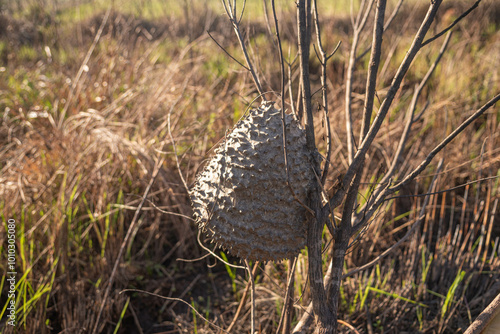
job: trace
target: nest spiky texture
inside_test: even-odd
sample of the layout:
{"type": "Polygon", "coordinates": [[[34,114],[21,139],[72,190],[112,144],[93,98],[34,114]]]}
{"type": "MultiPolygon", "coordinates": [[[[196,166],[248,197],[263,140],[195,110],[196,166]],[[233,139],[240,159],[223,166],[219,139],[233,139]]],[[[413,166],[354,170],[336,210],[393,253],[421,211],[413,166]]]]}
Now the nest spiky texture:
{"type": "MultiPolygon", "coordinates": [[[[250,260],[275,261],[293,257],[304,247],[306,238],[306,209],[295,200],[287,183],[283,144],[283,133],[281,112],[273,107],[271,102],[252,110],[237,124],[216,149],[212,158],[199,175],[190,193],[195,218],[200,228],[215,242],[233,255],[250,260]]],[[[286,115],[285,120],[287,135],[287,156],[290,181],[296,197],[305,204],[315,178],[307,150],[304,131],[291,115],[286,115]]]]}

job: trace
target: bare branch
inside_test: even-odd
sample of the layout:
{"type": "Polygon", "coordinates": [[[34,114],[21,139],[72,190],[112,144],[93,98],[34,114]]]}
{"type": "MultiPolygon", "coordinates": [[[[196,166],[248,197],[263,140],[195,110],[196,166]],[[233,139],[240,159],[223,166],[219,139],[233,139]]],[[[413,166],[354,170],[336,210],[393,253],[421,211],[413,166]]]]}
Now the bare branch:
{"type": "Polygon", "coordinates": [[[470,124],[479,117],[487,110],[500,100],[500,93],[492,99],[472,115],[433,149],[420,165],[409,174],[400,182],[392,187],[388,187],[379,193],[373,203],[367,211],[365,217],[363,217],[363,221],[357,224],[355,228],[359,228],[361,226],[369,219],[387,197],[388,196],[396,192],[413,180],[429,165],[433,158],[470,124]]]}
{"type": "Polygon", "coordinates": [[[338,50],[342,42],[340,40],[332,52],[327,56],[327,60],[331,58],[338,50]]]}
{"type": "MultiPolygon", "coordinates": [[[[349,184],[361,166],[365,155],[378,132],[394,98],[413,60],[421,47],[421,43],[431,24],[435,17],[442,0],[435,0],[429,7],[427,14],[422,23],[414,39],[412,44],[400,66],[395,76],[386,96],[372,125],[366,136],[360,146],[353,160],[345,174],[342,181],[343,184],[349,184]]],[[[346,189],[340,188],[330,200],[330,205],[333,209],[340,204],[345,195],[346,189]]],[[[329,210],[329,206],[325,205],[322,210],[326,211],[329,210]]]]}
{"type": "Polygon", "coordinates": [[[297,20],[298,24],[298,43],[300,60],[301,80],[302,96],[303,108],[306,115],[305,122],[307,147],[312,153],[315,149],[315,143],[314,124],[311,101],[311,93],[309,73],[309,62],[310,40],[308,34],[308,25],[306,9],[306,0],[299,0],[297,7],[298,7],[297,14],[298,16],[297,20]]]}
{"type": "MultiPolygon", "coordinates": [[[[359,31],[360,33],[364,28],[365,26],[375,0],[369,0],[369,2],[367,6],[364,14],[360,22],[359,23],[359,19],[360,17],[358,16],[357,28],[359,31]]],[[[359,14],[361,14],[362,10],[363,10],[363,6],[361,6],[359,14]]],[[[364,3],[365,0],[363,0],[364,3]]]]}
{"type": "Polygon", "coordinates": [[[355,139],[353,131],[352,116],[352,83],[356,61],[356,55],[360,36],[366,24],[370,12],[374,2],[374,0],[370,0],[362,18],[361,14],[364,8],[364,0],[363,1],[355,23],[353,35],[353,39],[351,47],[348,66],[346,74],[345,110],[345,122],[347,137],[348,161],[350,165],[354,157],[355,139]]]}
{"type": "Polygon", "coordinates": [[[456,129],[449,135],[438,145],[433,149],[417,168],[408,175],[400,182],[394,186],[389,189],[392,193],[397,191],[417,177],[430,163],[435,156],[445,147],[468,126],[474,121],[482,115],[491,107],[500,100],[500,94],[498,94],[475,112],[456,129]]]}
{"type": "Polygon", "coordinates": [[[275,24],[276,35],[279,52],[280,65],[281,73],[281,115],[282,127],[283,149],[287,182],[290,191],[295,200],[302,206],[311,213],[311,215],[315,216],[314,210],[312,210],[296,196],[295,192],[290,181],[290,173],[288,161],[286,133],[285,110],[285,77],[284,60],[283,56],[281,39],[280,38],[278,21],[276,13],[274,0],[271,0],[271,4],[272,8],[274,24],[275,24]]]}
{"type": "Polygon", "coordinates": [[[221,331],[225,333],[229,333],[229,331],[227,331],[220,327],[216,325],[212,322],[207,319],[201,314],[189,303],[179,298],[175,298],[163,296],[158,294],[143,290],[135,289],[125,289],[120,291],[120,294],[126,292],[136,292],[143,293],[160,298],[177,302],[180,302],[186,305],[194,311],[199,317],[210,325],[221,331]]]}
{"type": "Polygon", "coordinates": [[[386,6],[386,0],[379,0],[377,3],[375,23],[374,25],[372,41],[372,53],[370,59],[367,79],[365,99],[362,124],[360,136],[360,142],[362,142],[368,131],[370,124],[371,116],[373,109],[374,99],[376,91],[376,82],[378,69],[380,60],[382,40],[384,29],[384,18],[386,6]]]}
{"type": "Polygon", "coordinates": [[[242,19],[245,9],[246,5],[246,0],[243,0],[243,5],[239,20],[238,19],[238,23],[240,23],[242,19]]]}
{"type": "Polygon", "coordinates": [[[349,186],[342,214],[342,217],[339,228],[336,229],[335,242],[332,251],[331,261],[332,271],[332,281],[327,290],[327,301],[336,319],[338,312],[338,304],[340,293],[340,285],[346,253],[349,245],[349,241],[352,233],[352,213],[354,210],[355,205],[362,173],[358,172],[352,182],[349,186]]]}
{"type": "Polygon", "coordinates": [[[417,87],[414,93],[411,104],[409,108],[409,116],[407,126],[406,126],[397,149],[396,154],[393,160],[389,171],[386,176],[381,182],[384,183],[388,180],[388,178],[392,177],[395,170],[398,165],[401,155],[404,150],[408,135],[414,120],[414,115],[416,108],[417,103],[423,88],[424,88],[440,61],[443,55],[446,50],[448,45],[451,38],[451,32],[450,32],[443,43],[440,50],[438,55],[433,63],[420,83],[417,87]]]}
{"type": "Polygon", "coordinates": [[[451,29],[459,22],[468,15],[476,8],[477,8],[481,0],[477,0],[472,6],[455,20],[453,21],[451,25],[444,29],[440,32],[434,36],[428,39],[422,43],[422,47],[432,42],[443,35],[451,29]]]}
{"type": "MultiPolygon", "coordinates": [[[[263,0],[263,6],[264,16],[266,24],[266,27],[269,35],[271,36],[273,35],[270,23],[268,10],[267,5],[267,0],[263,0]]],[[[273,39],[273,44],[275,44],[275,42],[273,39]]]]}
{"type": "Polygon", "coordinates": [[[391,15],[384,26],[384,32],[389,28],[394,19],[397,15],[404,1],[405,0],[399,0],[394,9],[391,15]]]}
{"type": "MultiPolygon", "coordinates": [[[[226,12],[232,25],[238,40],[246,62],[247,66],[242,66],[250,72],[255,85],[259,94],[262,95],[264,94],[260,81],[256,73],[253,65],[248,55],[247,49],[242,36],[239,25],[241,21],[245,7],[246,0],[244,4],[239,20],[236,17],[236,1],[234,1],[232,5],[229,0],[226,5],[226,0],[222,0],[223,5],[226,12]]],[[[236,61],[232,56],[229,57],[236,61]]],[[[228,53],[224,50],[228,56],[228,53]]]]}
{"type": "Polygon", "coordinates": [[[327,85],[326,81],[327,79],[327,74],[326,72],[328,59],[335,53],[340,45],[340,41],[330,56],[327,56],[324,50],[321,39],[321,35],[317,5],[317,0],[314,0],[313,9],[317,41],[319,51],[320,55],[316,50],[316,48],[314,48],[319,60],[320,60],[322,71],[321,79],[322,91],[322,101],[324,113],[324,120],[327,131],[327,140],[326,138],[327,154],[325,160],[324,168],[321,177],[320,184],[324,185],[328,174],[332,148],[331,137],[331,127],[328,115],[328,108],[327,85]]]}
{"type": "MultiPolygon", "coordinates": [[[[292,83],[292,66],[298,56],[298,52],[293,60],[294,61],[287,60],[289,61],[286,61],[288,68],[288,88],[290,103],[291,109],[294,116],[296,120],[299,120],[295,106],[293,94],[292,83]]],[[[288,56],[290,59],[290,46],[289,49],[289,56],[288,56]]]]}
{"type": "Polygon", "coordinates": [[[247,271],[249,275],[250,288],[251,294],[251,333],[255,333],[255,287],[254,276],[252,272],[252,270],[246,258],[245,260],[244,260],[247,271]]]}
{"type": "MultiPolygon", "coordinates": [[[[385,201],[388,201],[393,199],[402,198],[406,198],[423,197],[429,195],[433,195],[440,194],[453,191],[473,184],[489,180],[491,180],[499,178],[499,176],[492,176],[490,177],[482,178],[462,184],[459,185],[454,187],[430,193],[421,194],[407,195],[400,195],[392,197],[386,198],[385,201]]],[[[438,174],[436,172],[434,175],[438,174]]]]}
{"type": "Polygon", "coordinates": [[[227,55],[241,66],[247,70],[250,71],[250,69],[235,58],[222,46],[218,43],[216,39],[211,35],[209,31],[207,31],[207,33],[209,36],[227,55]]]}
{"type": "MultiPolygon", "coordinates": [[[[397,15],[404,1],[405,0],[399,0],[396,6],[391,15],[386,22],[384,26],[384,33],[389,28],[394,19],[397,15]]],[[[371,50],[372,46],[370,46],[360,54],[356,59],[358,61],[361,59],[371,50]]]]}
{"type": "MultiPolygon", "coordinates": [[[[410,105],[407,112],[407,120],[395,154],[393,158],[389,169],[380,182],[382,184],[387,184],[389,180],[393,177],[396,170],[401,163],[401,157],[405,149],[407,140],[413,124],[418,118],[414,116],[417,103],[422,90],[425,86],[441,59],[447,47],[451,37],[451,31],[445,40],[437,57],[420,83],[416,88],[410,105]]],[[[386,190],[384,188],[380,188],[374,192],[372,201],[366,203],[364,208],[370,208],[373,203],[379,196],[381,192],[386,190]]],[[[363,219],[365,222],[371,218],[371,216],[367,216],[363,213],[363,219]]]]}
{"type": "MultiPolygon", "coordinates": [[[[314,317],[313,302],[311,301],[304,312],[301,318],[296,325],[293,330],[292,334],[305,334],[307,330],[311,325],[314,317]]],[[[325,274],[324,280],[325,278],[325,285],[328,287],[332,282],[332,267],[331,262],[325,274]]]]}
{"type": "Polygon", "coordinates": [[[290,332],[290,328],[291,312],[293,308],[293,303],[294,279],[295,271],[297,260],[297,256],[296,256],[288,261],[289,266],[288,267],[288,276],[285,296],[284,299],[283,308],[278,326],[276,333],[279,333],[282,328],[283,334],[286,334],[290,332]]]}
{"type": "MultiPolygon", "coordinates": [[[[429,201],[432,189],[434,188],[438,175],[437,173],[434,177],[430,185],[423,204],[419,214],[419,217],[412,227],[400,240],[370,262],[349,272],[342,276],[342,279],[344,279],[366,269],[370,268],[392,252],[400,245],[419,227],[421,222],[425,216],[425,211],[429,201]]],[[[441,159],[438,165],[438,172],[441,170],[443,164],[443,160],[441,159]]]]}
{"type": "MultiPolygon", "coordinates": [[[[227,16],[231,18],[232,16],[231,12],[230,12],[229,8],[228,8],[225,0],[221,0],[221,1],[226,12],[227,16]]],[[[230,2],[229,5],[230,7],[230,2]]]]}
{"type": "Polygon", "coordinates": [[[325,158],[325,162],[320,182],[322,186],[324,185],[329,172],[330,162],[332,150],[332,145],[331,126],[330,121],[328,115],[328,111],[325,107],[324,110],[324,114],[326,126],[327,133],[326,142],[327,150],[327,154],[325,158]]]}

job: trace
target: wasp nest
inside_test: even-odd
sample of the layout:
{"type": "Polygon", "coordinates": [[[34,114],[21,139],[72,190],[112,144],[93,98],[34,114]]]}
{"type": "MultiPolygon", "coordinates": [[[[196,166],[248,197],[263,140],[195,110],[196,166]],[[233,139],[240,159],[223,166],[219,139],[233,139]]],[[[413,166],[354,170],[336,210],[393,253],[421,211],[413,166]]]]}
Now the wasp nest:
{"type": "MultiPolygon", "coordinates": [[[[241,258],[268,261],[293,257],[304,247],[306,238],[306,210],[294,198],[287,183],[283,144],[283,131],[280,111],[268,103],[252,111],[233,128],[224,141],[216,149],[213,157],[199,175],[190,193],[196,220],[200,228],[210,236],[214,242],[226,249],[232,254],[241,258]]],[[[291,115],[285,115],[288,167],[291,185],[297,198],[303,203],[307,203],[308,194],[315,177],[309,160],[304,131],[291,115]]]]}

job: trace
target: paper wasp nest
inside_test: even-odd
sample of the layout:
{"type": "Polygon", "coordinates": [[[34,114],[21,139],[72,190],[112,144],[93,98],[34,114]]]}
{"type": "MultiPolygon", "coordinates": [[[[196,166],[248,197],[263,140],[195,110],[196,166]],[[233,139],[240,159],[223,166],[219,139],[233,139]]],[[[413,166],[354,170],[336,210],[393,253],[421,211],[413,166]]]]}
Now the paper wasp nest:
{"type": "MultiPolygon", "coordinates": [[[[236,256],[247,259],[269,261],[293,257],[304,247],[306,238],[306,210],[294,198],[287,184],[283,145],[281,112],[273,107],[271,103],[267,103],[252,111],[237,124],[216,149],[214,155],[199,175],[190,193],[195,218],[200,228],[210,236],[212,240],[236,256]]],[[[291,185],[298,199],[303,203],[307,203],[307,197],[315,178],[307,150],[304,131],[291,115],[285,115],[288,165],[291,185]]]]}

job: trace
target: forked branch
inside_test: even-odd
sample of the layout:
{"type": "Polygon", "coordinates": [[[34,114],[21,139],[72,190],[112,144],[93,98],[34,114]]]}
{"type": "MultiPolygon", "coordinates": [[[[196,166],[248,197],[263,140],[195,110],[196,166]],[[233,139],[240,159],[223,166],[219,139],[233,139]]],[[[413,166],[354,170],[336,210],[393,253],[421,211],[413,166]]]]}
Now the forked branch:
{"type": "MultiPolygon", "coordinates": [[[[260,81],[255,70],[254,66],[249,57],[247,49],[241,33],[240,27],[240,23],[242,19],[245,10],[246,0],[243,1],[243,7],[240,14],[239,18],[236,17],[236,1],[231,4],[230,0],[221,0],[227,15],[232,25],[238,40],[245,59],[247,66],[243,68],[245,68],[250,72],[255,85],[259,94],[263,96],[264,94],[260,81]]],[[[232,55],[231,58],[236,59],[232,55]]],[[[226,54],[230,54],[227,51],[226,54]]]]}
{"type": "Polygon", "coordinates": [[[385,201],[388,196],[398,191],[412,181],[424,171],[438,153],[442,150],[469,125],[483,114],[497,102],[500,100],[500,94],[498,94],[475,112],[439,144],[438,144],[416,168],[399,182],[396,185],[385,188],[376,198],[374,202],[366,212],[362,222],[358,224],[357,229],[372,216],[381,204],[385,201]]]}
{"type": "Polygon", "coordinates": [[[440,37],[450,30],[459,22],[468,15],[475,9],[477,8],[479,4],[482,0],[477,0],[469,9],[462,14],[450,24],[450,25],[434,36],[428,39],[422,43],[422,47],[432,42],[440,37]]]}
{"type": "Polygon", "coordinates": [[[366,215],[366,208],[374,209],[372,207],[375,200],[378,199],[381,193],[386,190],[385,186],[394,175],[401,162],[401,157],[406,147],[406,144],[414,122],[419,118],[414,115],[419,98],[423,88],[425,87],[429,79],[442,58],[445,51],[451,38],[451,31],[443,43],[438,55],[424,77],[415,89],[412,100],[406,115],[407,120],[396,151],[392,160],[390,168],[379,182],[382,186],[375,190],[372,195],[372,199],[366,203],[364,208],[362,208],[363,215],[357,223],[355,230],[359,230],[361,228],[368,222],[371,217],[370,215],[366,215]]]}
{"type": "Polygon", "coordinates": [[[355,139],[353,131],[352,112],[352,84],[356,62],[356,55],[361,34],[366,24],[370,12],[374,2],[374,0],[370,0],[365,9],[365,1],[362,1],[360,11],[359,9],[358,15],[353,27],[354,30],[350,53],[348,66],[346,76],[345,108],[345,121],[347,137],[348,160],[351,165],[354,155],[355,139]],[[362,17],[361,15],[364,10],[364,14],[362,17]]]}
{"type": "Polygon", "coordinates": [[[433,190],[438,176],[442,168],[443,164],[443,160],[441,159],[438,165],[436,173],[430,185],[421,208],[419,215],[416,221],[413,225],[401,239],[373,260],[366,264],[362,266],[352,270],[342,276],[342,279],[344,279],[355,274],[359,272],[367,269],[378,263],[381,260],[392,252],[411,236],[416,229],[418,228],[425,217],[425,211],[429,201],[431,195],[433,194],[432,191],[433,190]]]}
{"type": "MultiPolygon", "coordinates": [[[[421,43],[430,27],[435,17],[442,0],[437,0],[432,2],[424,19],[411,45],[394,78],[386,96],[368,132],[360,146],[342,180],[342,184],[346,185],[350,184],[356,174],[361,168],[366,154],[377,134],[378,133],[399,88],[411,64],[421,47],[421,43]]],[[[335,208],[340,205],[346,193],[345,187],[341,187],[331,198],[328,205],[323,206],[323,210],[326,211],[330,208],[335,208]]]]}

